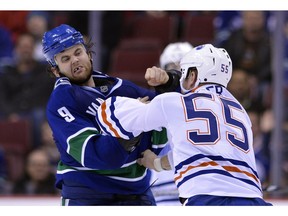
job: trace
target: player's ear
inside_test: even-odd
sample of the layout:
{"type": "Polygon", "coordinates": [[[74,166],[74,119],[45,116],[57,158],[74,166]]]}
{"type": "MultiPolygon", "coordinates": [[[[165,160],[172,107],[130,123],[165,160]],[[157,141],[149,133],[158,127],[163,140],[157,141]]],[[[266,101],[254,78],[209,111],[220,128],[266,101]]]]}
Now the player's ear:
{"type": "Polygon", "coordinates": [[[191,70],[190,72],[189,70],[188,80],[189,89],[195,88],[194,87],[194,86],[197,80],[197,74],[198,74],[197,70],[191,70]]]}
{"type": "Polygon", "coordinates": [[[93,61],[92,54],[92,53],[87,51],[87,55],[88,55],[90,61],[93,61]]]}
{"type": "Polygon", "coordinates": [[[93,67],[93,62],[92,53],[91,52],[87,52],[87,54],[89,58],[91,64],[93,67]]]}
{"type": "Polygon", "coordinates": [[[53,67],[52,66],[51,71],[55,76],[56,77],[60,77],[60,72],[58,68],[59,67],[53,67]]]}

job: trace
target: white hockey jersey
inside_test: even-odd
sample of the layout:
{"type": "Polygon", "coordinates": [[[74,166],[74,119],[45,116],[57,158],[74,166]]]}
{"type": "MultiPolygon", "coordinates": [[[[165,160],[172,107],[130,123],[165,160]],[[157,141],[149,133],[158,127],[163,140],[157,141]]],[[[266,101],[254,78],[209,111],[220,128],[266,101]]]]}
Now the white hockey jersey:
{"type": "Polygon", "coordinates": [[[174,181],[179,191],[180,197],[187,198],[196,195],[202,194],[221,196],[244,197],[255,197],[262,198],[262,193],[261,184],[257,174],[253,146],[253,139],[250,120],[245,110],[235,98],[230,94],[226,88],[218,85],[204,85],[192,92],[184,95],[175,92],[162,94],[156,97],[149,103],[145,104],[136,99],[131,99],[124,97],[112,97],[108,99],[99,107],[97,119],[102,127],[103,132],[116,137],[120,137],[126,139],[139,135],[142,131],[159,130],[164,126],[172,139],[173,160],[175,169],[174,181]]]}

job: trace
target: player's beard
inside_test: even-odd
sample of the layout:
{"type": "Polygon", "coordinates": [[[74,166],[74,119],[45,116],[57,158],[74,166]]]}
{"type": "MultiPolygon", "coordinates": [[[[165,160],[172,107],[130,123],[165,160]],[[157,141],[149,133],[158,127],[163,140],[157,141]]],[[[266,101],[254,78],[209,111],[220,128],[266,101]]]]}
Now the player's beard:
{"type": "Polygon", "coordinates": [[[71,83],[76,85],[85,86],[89,79],[91,78],[92,74],[92,69],[89,74],[86,74],[88,75],[82,78],[79,78],[75,79],[70,77],[70,78],[64,75],[63,73],[59,72],[60,77],[67,77],[70,81],[71,83]]]}
{"type": "Polygon", "coordinates": [[[92,70],[91,69],[89,74],[86,75],[88,76],[78,79],[80,78],[76,79],[72,79],[74,78],[70,79],[70,81],[71,83],[82,86],[85,86],[90,78],[91,78],[92,74],[92,70]]]}
{"type": "Polygon", "coordinates": [[[93,69],[92,65],[92,61],[90,59],[91,67],[88,67],[88,69],[89,73],[85,76],[81,78],[77,77],[79,78],[75,79],[72,77],[68,77],[65,75],[60,71],[59,73],[60,77],[67,77],[70,81],[73,84],[83,86],[87,85],[88,82],[92,75],[93,69]]]}

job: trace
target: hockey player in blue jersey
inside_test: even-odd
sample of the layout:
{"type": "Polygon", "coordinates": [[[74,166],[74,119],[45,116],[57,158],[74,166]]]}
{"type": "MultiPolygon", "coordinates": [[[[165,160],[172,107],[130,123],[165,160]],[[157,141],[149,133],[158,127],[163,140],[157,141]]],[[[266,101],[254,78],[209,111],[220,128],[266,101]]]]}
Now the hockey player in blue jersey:
{"type": "MultiPolygon", "coordinates": [[[[150,100],[155,97],[156,92],[141,88],[128,81],[112,77],[92,69],[92,58],[91,43],[85,43],[82,34],[69,25],[63,24],[43,34],[43,53],[50,66],[48,70],[56,76],[55,86],[47,106],[47,118],[52,131],[55,142],[61,155],[57,170],[56,181],[56,187],[61,189],[62,205],[155,205],[155,201],[150,189],[149,181],[151,175],[150,170],[136,163],[136,159],[140,157],[140,153],[148,149],[156,149],[161,150],[160,144],[164,144],[167,140],[161,139],[161,135],[153,132],[144,133],[128,141],[123,139],[115,138],[101,134],[99,127],[95,122],[96,111],[99,104],[99,99],[105,99],[112,96],[124,96],[135,98],[148,96],[150,100]]],[[[154,86],[161,82],[164,89],[178,85],[179,80],[175,79],[174,75],[163,73],[155,74],[153,70],[145,75],[147,80],[154,86]]]]}

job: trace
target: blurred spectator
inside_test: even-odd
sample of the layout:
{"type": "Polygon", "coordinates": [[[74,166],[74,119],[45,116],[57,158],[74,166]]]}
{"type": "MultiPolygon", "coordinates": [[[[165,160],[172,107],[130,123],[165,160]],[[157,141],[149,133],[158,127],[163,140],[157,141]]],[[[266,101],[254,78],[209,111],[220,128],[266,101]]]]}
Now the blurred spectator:
{"type": "Polygon", "coordinates": [[[6,178],[6,167],[4,155],[4,151],[1,147],[1,142],[0,145],[0,179],[2,178],[6,178]]]}
{"type": "Polygon", "coordinates": [[[34,38],[28,34],[22,34],[18,39],[14,51],[14,64],[12,65],[3,67],[3,71],[0,75],[0,113],[6,118],[12,121],[22,118],[27,118],[32,121],[33,127],[34,139],[35,143],[39,143],[40,124],[45,115],[46,104],[54,85],[54,79],[47,74],[46,69],[46,65],[40,63],[34,59],[33,55],[35,44],[34,38]]]}
{"type": "Polygon", "coordinates": [[[58,162],[59,162],[60,158],[60,154],[57,148],[53,138],[52,131],[47,121],[48,120],[44,120],[41,125],[41,143],[39,147],[47,153],[50,159],[51,163],[53,167],[56,170],[58,162]]]}
{"type": "Polygon", "coordinates": [[[53,172],[52,172],[50,163],[49,158],[45,151],[41,150],[34,150],[28,155],[25,169],[25,173],[22,179],[21,179],[14,184],[12,188],[12,194],[22,194],[37,195],[57,194],[58,192],[54,185],[55,181],[55,177],[53,172]]]}
{"type": "Polygon", "coordinates": [[[264,12],[260,11],[242,11],[242,20],[243,24],[241,28],[233,32],[227,40],[222,46],[229,52],[231,57],[233,61],[233,67],[246,69],[249,73],[254,75],[261,80],[271,80],[271,55],[270,38],[269,33],[266,29],[265,22],[265,16],[264,12]]]}
{"type": "Polygon", "coordinates": [[[26,18],[29,11],[0,11],[0,24],[6,28],[11,34],[12,38],[12,42],[15,43],[20,35],[26,32],[26,18]]]}
{"type": "Polygon", "coordinates": [[[284,58],[285,56],[284,63],[284,68],[285,72],[284,79],[285,77],[284,82],[286,90],[288,87],[288,13],[287,13],[284,27],[285,41],[284,58]]]}
{"type": "Polygon", "coordinates": [[[215,35],[215,45],[221,47],[223,42],[228,39],[229,35],[230,37],[231,32],[235,31],[235,30],[240,28],[242,24],[241,16],[241,12],[239,11],[219,11],[216,16],[214,21],[215,35]]]}
{"type": "Polygon", "coordinates": [[[11,64],[12,61],[13,51],[14,44],[13,43],[11,34],[5,27],[0,24],[0,48],[1,46],[0,53],[0,74],[2,70],[1,67],[5,66],[3,65],[11,64]]]}
{"type": "Polygon", "coordinates": [[[46,62],[44,56],[42,52],[42,40],[43,34],[47,31],[49,22],[50,22],[50,16],[49,12],[43,11],[31,11],[28,15],[26,24],[27,32],[31,34],[34,38],[35,39],[35,43],[34,58],[38,61],[46,62]]]}
{"type": "Polygon", "coordinates": [[[261,11],[242,11],[241,14],[243,26],[242,27],[232,32],[228,39],[223,43],[223,48],[225,48],[230,55],[233,62],[233,68],[238,68],[246,70],[250,74],[248,75],[254,76],[258,83],[254,86],[258,88],[252,91],[258,91],[264,97],[268,91],[271,84],[272,78],[271,59],[271,44],[269,32],[267,31],[266,24],[265,20],[266,20],[265,12],[261,11]]]}
{"type": "Polygon", "coordinates": [[[264,106],[261,100],[257,94],[255,85],[257,85],[257,80],[254,79],[256,78],[248,74],[245,70],[236,68],[233,71],[231,79],[229,83],[228,84],[227,88],[233,95],[241,104],[245,109],[248,109],[252,107],[256,107],[259,112],[264,110],[264,106]]]}
{"type": "Polygon", "coordinates": [[[257,170],[258,175],[260,180],[261,180],[263,187],[265,187],[269,185],[270,163],[270,141],[271,133],[266,133],[262,131],[260,123],[261,123],[261,112],[260,114],[258,110],[254,110],[251,106],[251,108],[247,110],[247,112],[250,118],[252,124],[253,138],[253,144],[255,155],[257,170]]]}
{"type": "Polygon", "coordinates": [[[1,147],[1,142],[0,144],[0,194],[4,194],[8,193],[7,189],[6,187],[8,182],[7,181],[7,169],[5,157],[5,153],[3,149],[1,147]]]}

